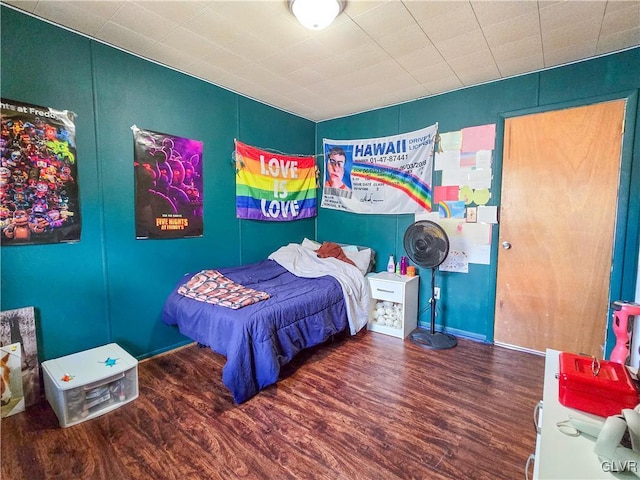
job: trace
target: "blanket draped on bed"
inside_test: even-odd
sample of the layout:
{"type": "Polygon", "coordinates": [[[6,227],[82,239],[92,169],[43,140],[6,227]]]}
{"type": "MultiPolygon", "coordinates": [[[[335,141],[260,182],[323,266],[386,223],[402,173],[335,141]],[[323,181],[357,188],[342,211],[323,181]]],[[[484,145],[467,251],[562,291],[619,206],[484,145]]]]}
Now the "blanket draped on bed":
{"type": "Polygon", "coordinates": [[[370,297],[369,288],[360,271],[354,266],[332,257],[320,258],[317,253],[298,244],[292,243],[273,252],[268,258],[274,260],[291,272],[299,277],[314,278],[330,275],[340,283],[346,303],[351,335],[354,335],[367,324],[368,318],[370,297]]]}
{"type": "Polygon", "coordinates": [[[221,274],[238,284],[267,293],[270,298],[235,310],[185,297],[176,291],[194,276],[188,273],[180,280],[166,300],[161,319],[168,325],[177,325],[181,333],[227,358],[222,373],[223,383],[231,392],[236,403],[242,403],[278,380],[281,366],[291,361],[301,350],[321,344],[332,336],[350,327],[353,333],[366,324],[368,310],[363,307],[369,298],[367,282],[357,268],[334,258],[320,259],[311,249],[299,252],[300,259],[296,260],[288,247],[283,251],[274,256],[298,272],[318,269],[316,273],[306,272],[315,278],[304,278],[293,273],[274,260],[269,259],[250,265],[217,269],[221,274]],[[330,271],[342,279],[345,285],[331,275],[330,271]],[[325,265],[334,264],[333,268],[325,265]]]}
{"type": "Polygon", "coordinates": [[[235,309],[250,305],[259,301],[268,299],[270,294],[249,288],[234,282],[215,270],[202,270],[195,275],[186,283],[178,288],[178,293],[185,296],[196,300],[219,305],[235,309]]]}

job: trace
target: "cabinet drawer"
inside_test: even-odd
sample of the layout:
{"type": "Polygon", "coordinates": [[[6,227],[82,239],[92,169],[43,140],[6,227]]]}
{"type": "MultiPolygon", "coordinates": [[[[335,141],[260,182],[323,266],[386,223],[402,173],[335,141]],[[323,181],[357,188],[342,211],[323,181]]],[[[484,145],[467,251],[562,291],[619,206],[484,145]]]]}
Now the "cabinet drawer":
{"type": "Polygon", "coordinates": [[[386,300],[398,303],[404,303],[403,293],[403,284],[396,282],[389,282],[372,279],[370,280],[371,296],[375,299],[386,300]]]}

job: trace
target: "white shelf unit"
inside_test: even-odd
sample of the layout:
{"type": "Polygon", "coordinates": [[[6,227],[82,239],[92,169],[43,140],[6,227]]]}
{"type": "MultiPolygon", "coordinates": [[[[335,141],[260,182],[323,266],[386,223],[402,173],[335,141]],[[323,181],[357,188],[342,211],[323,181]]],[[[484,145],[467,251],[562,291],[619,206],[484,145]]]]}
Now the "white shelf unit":
{"type": "Polygon", "coordinates": [[[133,400],[138,397],[138,386],[137,361],[116,343],[103,346],[43,362],[42,367],[46,397],[57,416],[61,427],[68,427],[107,413],[133,400]]]}
{"type": "Polygon", "coordinates": [[[371,308],[368,325],[368,330],[404,339],[417,327],[418,313],[418,298],[419,276],[413,277],[385,272],[368,274],[367,278],[369,283],[371,295],[371,308]],[[381,307],[385,310],[386,317],[383,317],[378,313],[381,307]],[[392,320],[388,322],[389,316],[387,310],[390,310],[392,320]],[[394,314],[399,311],[399,315],[394,314]]]}
{"type": "Polygon", "coordinates": [[[557,422],[566,421],[571,417],[580,420],[603,421],[604,418],[575,409],[563,406],[559,401],[559,350],[546,349],[546,353],[543,398],[534,411],[534,417],[538,426],[534,459],[533,479],[540,480],[602,480],[618,478],[638,478],[634,475],[620,477],[605,468],[594,451],[595,441],[582,435],[575,437],[563,434],[557,426],[557,422]]]}

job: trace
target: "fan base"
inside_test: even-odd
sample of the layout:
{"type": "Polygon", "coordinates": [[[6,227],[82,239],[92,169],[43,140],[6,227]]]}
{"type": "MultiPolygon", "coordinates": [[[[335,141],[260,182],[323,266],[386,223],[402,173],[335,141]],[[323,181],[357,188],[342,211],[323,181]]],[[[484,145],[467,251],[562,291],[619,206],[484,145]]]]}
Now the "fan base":
{"type": "Polygon", "coordinates": [[[457,344],[457,339],[452,335],[441,332],[431,332],[420,328],[413,331],[409,336],[412,342],[422,347],[429,349],[447,349],[455,347],[457,344]]]}

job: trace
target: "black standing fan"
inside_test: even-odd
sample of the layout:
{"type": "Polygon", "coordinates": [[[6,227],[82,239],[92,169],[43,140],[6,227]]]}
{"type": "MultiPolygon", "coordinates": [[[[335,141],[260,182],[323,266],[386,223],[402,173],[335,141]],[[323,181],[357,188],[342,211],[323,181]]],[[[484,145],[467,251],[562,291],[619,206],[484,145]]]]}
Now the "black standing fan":
{"type": "Polygon", "coordinates": [[[404,237],[404,248],[409,258],[419,267],[432,269],[431,288],[431,319],[430,332],[419,327],[410,334],[410,339],[415,343],[428,349],[447,349],[457,346],[457,339],[449,334],[435,331],[436,302],[435,295],[435,273],[438,266],[443,263],[449,253],[449,240],[443,228],[435,222],[424,220],[413,223],[406,231],[404,237]]]}

